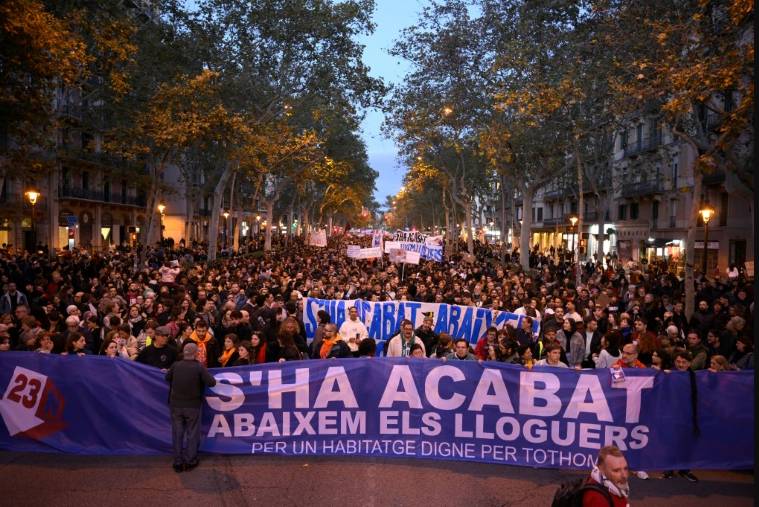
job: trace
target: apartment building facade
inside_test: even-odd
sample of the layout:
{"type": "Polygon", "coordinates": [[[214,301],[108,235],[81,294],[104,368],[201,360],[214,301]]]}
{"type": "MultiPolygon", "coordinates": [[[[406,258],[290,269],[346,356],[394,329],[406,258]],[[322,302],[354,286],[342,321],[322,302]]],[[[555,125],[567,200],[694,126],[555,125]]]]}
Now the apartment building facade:
{"type": "MultiPolygon", "coordinates": [[[[656,119],[635,119],[618,137],[614,152],[613,188],[615,200],[612,212],[617,236],[617,253],[621,259],[637,261],[666,258],[675,266],[682,268],[685,262],[685,242],[694,201],[700,207],[707,204],[717,212],[708,225],[707,268],[710,274],[721,273],[731,264],[741,264],[753,258],[753,199],[749,190],[741,187],[728,173],[719,168],[703,177],[703,195],[694,195],[694,160],[698,155],[690,145],[673,135],[656,119]]],[[[694,265],[698,267],[703,264],[705,227],[700,218],[697,224],[694,265]]]]}

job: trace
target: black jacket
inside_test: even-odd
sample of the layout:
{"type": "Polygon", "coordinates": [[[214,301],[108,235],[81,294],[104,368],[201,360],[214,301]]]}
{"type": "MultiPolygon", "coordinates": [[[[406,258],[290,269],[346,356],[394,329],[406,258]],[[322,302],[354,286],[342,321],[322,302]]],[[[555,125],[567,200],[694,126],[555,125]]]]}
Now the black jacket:
{"type": "MultiPolygon", "coordinates": [[[[337,340],[335,344],[332,347],[326,358],[346,358],[353,357],[351,350],[343,340],[337,340]]],[[[313,359],[320,359],[320,351],[324,340],[313,342],[311,357],[313,359]]]]}
{"type": "Polygon", "coordinates": [[[197,360],[182,360],[174,363],[166,374],[165,378],[170,384],[169,405],[173,408],[200,408],[202,403],[203,393],[206,387],[212,387],[216,385],[216,380],[197,360]]]}
{"type": "Polygon", "coordinates": [[[140,352],[135,361],[151,366],[163,369],[167,369],[176,361],[177,353],[175,348],[169,345],[158,348],[152,344],[140,352]]]}
{"type": "Polygon", "coordinates": [[[415,335],[423,341],[428,358],[431,355],[432,351],[437,344],[439,338],[432,328],[427,332],[421,326],[414,331],[415,335]]]}

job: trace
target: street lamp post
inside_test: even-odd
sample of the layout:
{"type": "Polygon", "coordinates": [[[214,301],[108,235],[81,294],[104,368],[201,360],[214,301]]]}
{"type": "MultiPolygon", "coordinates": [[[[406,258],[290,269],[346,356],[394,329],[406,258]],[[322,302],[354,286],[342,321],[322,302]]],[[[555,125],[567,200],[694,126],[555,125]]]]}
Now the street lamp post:
{"type": "Polygon", "coordinates": [[[708,202],[698,211],[704,223],[704,243],[703,248],[702,271],[703,276],[706,277],[707,271],[707,259],[708,237],[708,224],[711,219],[715,214],[715,210],[709,206],[708,202]]]}
{"type": "Polygon", "coordinates": [[[157,207],[158,210],[160,214],[160,240],[161,246],[163,246],[164,240],[163,227],[164,229],[164,218],[166,206],[162,203],[159,203],[157,207]]]}
{"type": "Polygon", "coordinates": [[[26,192],[27,196],[31,205],[31,218],[32,240],[32,249],[36,248],[36,232],[35,213],[35,209],[40,193],[34,190],[30,190],[26,192]]]}
{"type": "Polygon", "coordinates": [[[230,215],[229,211],[224,211],[222,214],[224,218],[224,249],[227,250],[228,248],[228,219],[230,215]]]}
{"type": "Polygon", "coordinates": [[[578,217],[572,215],[569,219],[571,224],[570,233],[572,241],[571,246],[571,261],[574,262],[575,254],[574,250],[575,246],[574,233],[574,229],[578,221],[578,217]]]}

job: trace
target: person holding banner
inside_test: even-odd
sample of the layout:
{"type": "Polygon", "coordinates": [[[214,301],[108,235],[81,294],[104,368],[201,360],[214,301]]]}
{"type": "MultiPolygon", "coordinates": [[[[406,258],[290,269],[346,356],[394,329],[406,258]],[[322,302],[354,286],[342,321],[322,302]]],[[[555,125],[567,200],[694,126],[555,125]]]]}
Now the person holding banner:
{"type": "Polygon", "coordinates": [[[546,354],[545,358],[540,360],[535,363],[535,366],[548,366],[553,367],[568,368],[567,364],[563,363],[561,360],[561,355],[562,349],[560,344],[554,342],[549,344],[545,347],[546,354]]]}
{"type": "Polygon", "coordinates": [[[454,361],[459,360],[477,360],[476,356],[470,352],[469,344],[466,339],[461,338],[455,341],[454,352],[449,353],[445,358],[446,360],[450,360],[454,361]]]}
{"type": "Polygon", "coordinates": [[[358,319],[358,309],[354,306],[349,309],[349,318],[342,323],[339,330],[339,335],[346,344],[352,353],[357,353],[360,341],[368,337],[368,331],[364,323],[358,319]]]}
{"type": "MultiPolygon", "coordinates": [[[[387,357],[406,357],[410,356],[412,347],[419,342],[424,349],[424,345],[421,339],[417,339],[414,333],[414,328],[412,322],[405,318],[401,323],[401,329],[400,333],[391,338],[388,342],[387,347],[387,357]]],[[[426,354],[426,350],[424,350],[425,356],[426,354]]]]}
{"type": "Polygon", "coordinates": [[[437,334],[434,330],[434,321],[432,312],[425,313],[422,325],[415,330],[415,334],[423,341],[428,358],[437,343],[439,338],[437,334]]]}
{"type": "Polygon", "coordinates": [[[353,357],[347,343],[338,335],[336,326],[332,323],[328,323],[324,327],[322,338],[313,341],[311,359],[317,359],[346,358],[353,357]]]}
{"type": "Polygon", "coordinates": [[[212,387],[216,385],[216,380],[197,359],[198,345],[192,341],[185,345],[182,354],[184,359],[173,364],[164,377],[170,383],[169,402],[171,412],[172,430],[172,439],[174,455],[173,469],[176,473],[193,469],[199,464],[197,456],[200,443],[200,418],[204,387],[212,387]]]}
{"type": "MultiPolygon", "coordinates": [[[[698,415],[697,411],[698,403],[697,399],[698,395],[694,372],[691,367],[693,358],[690,352],[686,350],[680,350],[675,354],[674,365],[676,371],[689,373],[690,378],[691,392],[691,404],[693,427],[694,434],[697,436],[701,433],[698,424],[698,415]]],[[[678,470],[679,475],[692,483],[696,483],[700,480],[688,469],[678,470]]],[[[674,477],[675,471],[672,470],[664,472],[662,479],[670,479],[674,477]]]]}
{"type": "Polygon", "coordinates": [[[488,348],[497,347],[497,335],[498,331],[496,327],[492,326],[487,329],[485,336],[481,337],[478,341],[475,347],[475,354],[478,359],[483,360],[488,359],[488,348]]]}

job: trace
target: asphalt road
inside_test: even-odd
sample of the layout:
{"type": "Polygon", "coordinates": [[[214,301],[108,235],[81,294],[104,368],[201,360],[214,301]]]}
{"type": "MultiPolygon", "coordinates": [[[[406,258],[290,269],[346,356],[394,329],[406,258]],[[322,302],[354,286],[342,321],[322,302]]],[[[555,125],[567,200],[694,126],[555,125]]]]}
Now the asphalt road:
{"type": "MultiPolygon", "coordinates": [[[[258,456],[205,456],[198,468],[178,475],[171,469],[169,457],[94,457],[7,453],[0,453],[0,506],[161,506],[306,506],[310,507],[339,505],[360,506],[549,506],[558,482],[579,475],[571,473],[500,465],[399,459],[341,458],[297,458],[258,456]]],[[[749,472],[696,472],[701,482],[693,485],[681,478],[662,480],[657,473],[649,481],[631,478],[632,506],[723,507],[754,505],[754,477],[749,472]]]]}

